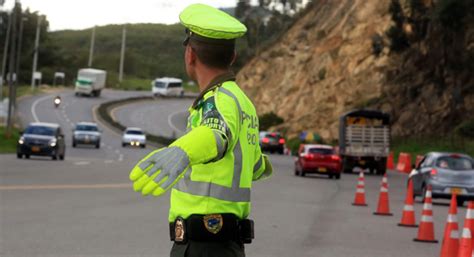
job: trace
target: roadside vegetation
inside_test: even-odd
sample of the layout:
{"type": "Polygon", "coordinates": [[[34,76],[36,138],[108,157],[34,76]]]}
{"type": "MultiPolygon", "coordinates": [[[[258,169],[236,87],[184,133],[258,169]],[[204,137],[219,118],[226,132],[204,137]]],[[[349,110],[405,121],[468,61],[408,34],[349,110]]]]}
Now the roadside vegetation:
{"type": "Polygon", "coordinates": [[[406,152],[412,154],[412,164],[415,160],[417,155],[423,155],[427,153],[432,151],[449,152],[455,152],[464,153],[474,157],[474,139],[470,139],[461,137],[460,136],[452,135],[453,136],[439,137],[413,138],[395,139],[393,140],[391,149],[394,153],[395,160],[397,160],[400,152],[406,152]]]}
{"type": "MultiPolygon", "coordinates": [[[[30,85],[19,85],[21,86],[17,86],[16,95],[17,98],[28,95],[33,95],[43,93],[43,89],[41,88],[37,88],[39,89],[32,90],[30,85]]],[[[8,97],[8,86],[6,85],[4,85],[3,90],[3,95],[4,97],[8,97]]]]}
{"type": "Polygon", "coordinates": [[[15,128],[14,127],[12,131],[12,135],[9,139],[5,137],[6,128],[2,125],[1,127],[0,125],[0,154],[9,153],[14,153],[16,152],[16,148],[17,142],[19,138],[19,129],[15,128]]]}

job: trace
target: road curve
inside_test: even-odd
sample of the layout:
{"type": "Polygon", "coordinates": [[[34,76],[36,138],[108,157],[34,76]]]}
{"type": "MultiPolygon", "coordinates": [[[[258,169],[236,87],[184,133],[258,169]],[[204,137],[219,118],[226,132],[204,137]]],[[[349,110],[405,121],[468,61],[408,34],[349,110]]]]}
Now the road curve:
{"type": "MultiPolygon", "coordinates": [[[[36,120],[59,123],[66,133],[67,149],[65,161],[52,161],[48,158],[16,159],[15,155],[0,155],[0,256],[168,256],[171,245],[168,235],[167,213],[169,206],[168,194],[161,198],[143,197],[133,191],[128,180],[129,171],[137,161],[152,149],[121,148],[119,135],[104,128],[102,145],[100,149],[70,147],[71,124],[78,121],[93,121],[92,108],[102,102],[144,94],[140,92],[125,92],[106,90],[100,98],[76,98],[71,90],[60,92],[64,104],[58,109],[54,108],[52,102],[53,95],[41,95],[23,99],[19,104],[19,114],[23,124],[36,120]]],[[[415,243],[416,229],[398,227],[405,194],[406,175],[391,171],[388,176],[390,187],[390,207],[395,216],[387,217],[371,215],[376,208],[381,176],[366,176],[366,196],[369,207],[355,207],[351,205],[357,182],[357,175],[343,174],[341,180],[331,180],[324,176],[295,177],[293,173],[293,156],[270,155],[275,172],[270,179],[254,183],[252,191],[252,217],[255,221],[255,239],[253,244],[246,246],[247,255],[258,257],[276,256],[287,257],[291,256],[312,257],[316,256],[353,257],[380,256],[384,257],[413,256],[425,257],[438,255],[440,245],[415,243]]],[[[434,216],[436,238],[441,241],[448,208],[445,201],[435,199],[434,216]]],[[[168,111],[162,115],[159,123],[167,124],[169,115],[180,111],[177,107],[161,106],[168,111]]],[[[418,201],[414,206],[418,222],[422,206],[418,201]]],[[[458,216],[463,217],[466,208],[460,208],[458,216]]],[[[168,120],[183,120],[177,114],[168,120]]],[[[161,101],[170,105],[172,101],[161,101]]]]}

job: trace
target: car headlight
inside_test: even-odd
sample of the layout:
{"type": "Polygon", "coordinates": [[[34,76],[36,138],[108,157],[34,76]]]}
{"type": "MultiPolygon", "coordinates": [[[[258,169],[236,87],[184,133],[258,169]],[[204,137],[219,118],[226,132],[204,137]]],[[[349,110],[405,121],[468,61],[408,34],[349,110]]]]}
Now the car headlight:
{"type": "Polygon", "coordinates": [[[24,137],[20,137],[20,139],[18,141],[19,144],[24,144],[24,137]]]}
{"type": "Polygon", "coordinates": [[[51,147],[55,147],[57,142],[57,140],[55,139],[51,139],[53,140],[50,140],[49,144],[51,147]]]}

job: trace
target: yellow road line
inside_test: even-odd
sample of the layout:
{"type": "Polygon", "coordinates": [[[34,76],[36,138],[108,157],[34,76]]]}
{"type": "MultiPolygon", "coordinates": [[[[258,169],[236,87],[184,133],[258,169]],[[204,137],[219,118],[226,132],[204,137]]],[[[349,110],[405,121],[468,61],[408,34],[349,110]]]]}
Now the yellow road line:
{"type": "Polygon", "coordinates": [[[0,191],[24,190],[43,190],[66,189],[97,189],[120,188],[131,188],[131,183],[124,183],[120,184],[121,183],[117,184],[75,184],[68,184],[70,185],[65,184],[61,185],[62,184],[52,185],[10,185],[0,186],[0,191]]]}

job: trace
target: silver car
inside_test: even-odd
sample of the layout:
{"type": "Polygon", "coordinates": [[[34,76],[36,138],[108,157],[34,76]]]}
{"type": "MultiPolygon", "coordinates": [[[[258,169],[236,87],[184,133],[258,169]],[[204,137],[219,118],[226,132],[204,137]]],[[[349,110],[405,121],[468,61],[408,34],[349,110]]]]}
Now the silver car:
{"type": "Polygon", "coordinates": [[[88,122],[78,122],[80,123],[76,123],[75,127],[73,130],[72,143],[73,147],[75,147],[79,144],[88,145],[92,145],[96,147],[94,148],[100,148],[101,136],[101,132],[96,123],[88,122]]]}
{"type": "Polygon", "coordinates": [[[145,148],[146,146],[146,136],[144,132],[139,128],[138,128],[128,127],[130,128],[126,128],[123,134],[122,141],[122,147],[124,147],[128,145],[135,146],[140,146],[141,148],[145,148]]]}
{"type": "Polygon", "coordinates": [[[432,197],[449,199],[454,192],[457,196],[457,202],[459,206],[463,205],[464,201],[474,199],[474,160],[468,155],[453,153],[449,153],[431,152],[426,155],[414,170],[410,173],[409,178],[413,180],[414,190],[414,196],[421,196],[423,199],[428,185],[432,185],[432,197]]]}

